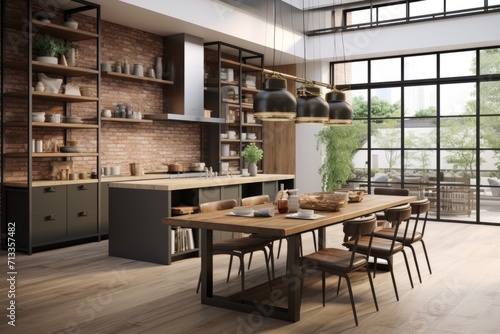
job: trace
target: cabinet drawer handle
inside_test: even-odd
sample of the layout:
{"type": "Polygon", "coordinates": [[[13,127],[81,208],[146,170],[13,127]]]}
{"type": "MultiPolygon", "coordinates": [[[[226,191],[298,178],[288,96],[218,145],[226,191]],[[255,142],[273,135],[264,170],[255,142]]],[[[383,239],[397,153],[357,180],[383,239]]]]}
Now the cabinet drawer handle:
{"type": "Polygon", "coordinates": [[[46,221],[51,221],[56,220],[56,216],[55,214],[51,214],[44,217],[45,222],[46,221]]]}
{"type": "Polygon", "coordinates": [[[87,186],[85,185],[79,185],[78,188],[78,190],[87,190],[87,186]]]}
{"type": "Polygon", "coordinates": [[[78,213],[77,216],[80,217],[87,217],[88,215],[87,211],[82,211],[78,213]]]}
{"type": "Polygon", "coordinates": [[[56,192],[56,191],[55,187],[47,187],[45,188],[44,189],[44,193],[51,193],[56,192]]]}

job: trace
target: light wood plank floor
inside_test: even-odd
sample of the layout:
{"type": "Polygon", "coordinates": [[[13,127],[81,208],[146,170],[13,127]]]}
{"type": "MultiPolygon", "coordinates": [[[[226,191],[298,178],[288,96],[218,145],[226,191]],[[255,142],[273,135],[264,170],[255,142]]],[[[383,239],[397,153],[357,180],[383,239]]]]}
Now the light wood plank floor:
{"type": "MultiPolygon", "coordinates": [[[[343,285],[339,296],[335,295],[337,278],[328,277],[327,306],[322,308],[320,281],[313,274],[305,287],[300,322],[293,323],[202,305],[195,290],[199,272],[199,258],[178,261],[169,267],[107,256],[108,241],[37,253],[32,256],[17,254],[16,327],[6,326],[6,252],[1,252],[2,272],[1,287],[0,333],[274,333],[497,333],[500,326],[500,246],[499,227],[429,222],[426,237],[433,273],[429,274],[421,249],[417,247],[424,282],[419,284],[412,258],[410,260],[415,287],[411,289],[401,256],[395,257],[396,275],[401,301],[396,301],[388,272],[378,272],[374,282],[380,308],[376,313],[365,273],[354,274],[353,287],[360,325],[355,326],[349,302],[347,287],[343,285]]],[[[229,283],[225,282],[227,256],[217,256],[215,262],[217,291],[221,293],[238,292],[239,280],[234,274],[229,283]]],[[[261,255],[255,254],[251,270],[247,271],[247,287],[266,282],[261,255]]],[[[339,245],[342,239],[340,226],[328,228],[328,246],[339,245]]],[[[312,251],[311,233],[305,233],[303,242],[306,252],[312,251]]],[[[277,273],[284,273],[284,257],[277,260],[277,273]]],[[[277,287],[271,297],[278,300],[282,291],[277,287]]]]}

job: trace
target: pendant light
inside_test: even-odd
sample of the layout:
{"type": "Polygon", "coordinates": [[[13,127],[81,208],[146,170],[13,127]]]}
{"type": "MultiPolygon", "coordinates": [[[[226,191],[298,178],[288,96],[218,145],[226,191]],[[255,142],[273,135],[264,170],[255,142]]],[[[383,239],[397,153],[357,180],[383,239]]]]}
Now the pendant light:
{"type": "MultiPolygon", "coordinates": [[[[289,121],[293,120],[296,114],[296,107],[297,103],[295,97],[287,89],[287,80],[277,75],[274,74],[265,81],[263,90],[262,90],[254,96],[253,106],[254,112],[254,118],[264,121],[289,121]]],[[[274,0],[273,4],[274,14],[274,29],[273,52],[273,69],[275,64],[276,42],[276,27],[277,7],[276,2],[280,0],[274,0]]]]}
{"type": "Polygon", "coordinates": [[[285,121],[292,120],[296,115],[296,107],[297,103],[295,97],[287,89],[287,84],[286,79],[276,76],[272,76],[265,81],[264,85],[264,89],[255,95],[253,103],[254,113],[254,118],[260,119],[264,121],[285,121]]]}
{"type": "Polygon", "coordinates": [[[300,124],[309,123],[325,123],[329,121],[329,107],[326,101],[321,97],[321,88],[313,85],[306,84],[297,90],[298,95],[297,102],[297,113],[295,121],[300,124]]]}
{"type": "Polygon", "coordinates": [[[353,120],[353,111],[351,105],[345,101],[345,93],[335,88],[326,94],[326,100],[328,104],[329,108],[329,118],[328,125],[348,125],[352,124],[353,120]]]}
{"type": "MultiPolygon", "coordinates": [[[[328,105],[321,95],[321,88],[307,82],[297,90],[297,108],[296,123],[324,123],[329,121],[329,112],[328,105]]],[[[307,75],[306,46],[305,23],[305,2],[303,1],[302,15],[303,17],[303,28],[304,36],[303,34],[304,70],[304,74],[307,75]]]]}
{"type": "MultiPolygon", "coordinates": [[[[329,106],[329,120],[327,125],[351,125],[353,121],[353,110],[350,104],[346,102],[345,97],[346,99],[345,93],[333,87],[331,91],[327,93],[325,98],[329,106]]],[[[343,57],[345,61],[345,48],[342,31],[341,30],[343,57]]],[[[346,66],[344,61],[343,67],[344,65],[344,78],[345,84],[347,82],[345,66],[346,66]]],[[[336,39],[334,35],[334,46],[333,50],[336,51],[336,39]]],[[[336,25],[335,18],[335,14],[333,17],[333,21],[334,29],[336,25]]],[[[334,7],[334,1],[332,5],[334,7]]]]}

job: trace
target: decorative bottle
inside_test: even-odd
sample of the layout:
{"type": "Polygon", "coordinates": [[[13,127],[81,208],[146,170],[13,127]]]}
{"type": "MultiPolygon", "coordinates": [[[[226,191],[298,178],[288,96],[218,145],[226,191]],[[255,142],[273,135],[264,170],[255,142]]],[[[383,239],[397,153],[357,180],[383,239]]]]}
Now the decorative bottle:
{"type": "Polygon", "coordinates": [[[163,69],[162,61],[162,57],[161,56],[157,56],[154,70],[155,69],[156,78],[158,79],[162,79],[163,69]]]}

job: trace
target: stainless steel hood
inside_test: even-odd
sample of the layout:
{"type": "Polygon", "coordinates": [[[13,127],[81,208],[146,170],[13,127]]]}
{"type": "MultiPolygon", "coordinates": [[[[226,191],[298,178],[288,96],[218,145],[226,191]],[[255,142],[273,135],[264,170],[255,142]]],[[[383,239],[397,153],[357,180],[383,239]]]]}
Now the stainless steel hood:
{"type": "Polygon", "coordinates": [[[164,93],[164,113],[160,114],[150,114],[147,118],[158,120],[165,120],[220,123],[225,123],[225,119],[213,117],[204,117],[204,42],[202,38],[186,34],[176,34],[164,37],[165,63],[166,65],[167,79],[172,80],[174,84],[166,87],[164,93]]]}

